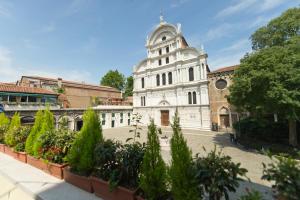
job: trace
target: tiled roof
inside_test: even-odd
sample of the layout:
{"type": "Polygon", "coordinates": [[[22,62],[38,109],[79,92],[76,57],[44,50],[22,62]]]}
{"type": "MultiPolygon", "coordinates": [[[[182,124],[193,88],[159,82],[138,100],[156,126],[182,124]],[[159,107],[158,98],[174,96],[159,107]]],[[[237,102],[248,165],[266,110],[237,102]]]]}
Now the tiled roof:
{"type": "Polygon", "coordinates": [[[224,72],[233,71],[240,66],[238,65],[232,65],[234,66],[229,66],[220,68],[209,73],[220,73],[224,72]]]}
{"type": "MultiPolygon", "coordinates": [[[[89,84],[78,82],[73,81],[61,80],[63,85],[65,85],[77,87],[91,89],[99,89],[118,92],[120,91],[112,87],[106,86],[101,86],[97,85],[89,84]]],[[[24,77],[32,79],[35,79],[49,81],[58,82],[58,79],[52,78],[43,77],[37,76],[22,76],[22,78],[24,77]]]]}
{"type": "Polygon", "coordinates": [[[5,92],[22,93],[40,94],[57,95],[56,93],[42,88],[38,88],[28,87],[18,86],[4,83],[0,83],[0,92],[5,92]]]}

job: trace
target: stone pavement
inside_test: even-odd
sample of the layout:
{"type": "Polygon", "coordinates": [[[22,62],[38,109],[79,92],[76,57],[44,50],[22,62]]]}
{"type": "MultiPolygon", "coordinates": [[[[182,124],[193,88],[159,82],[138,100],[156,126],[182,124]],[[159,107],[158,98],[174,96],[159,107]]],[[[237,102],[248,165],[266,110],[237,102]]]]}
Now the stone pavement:
{"type": "Polygon", "coordinates": [[[42,200],[102,200],[98,198],[93,194],[88,193],[61,180],[51,176],[31,166],[24,163],[18,161],[0,152],[0,200],[10,200],[14,199],[23,200],[37,199],[42,200]]]}
{"type": "MultiPolygon", "coordinates": [[[[261,179],[263,169],[262,162],[269,163],[270,159],[266,156],[255,152],[247,150],[242,147],[235,145],[231,143],[229,138],[229,134],[220,132],[202,131],[185,129],[183,132],[185,138],[194,155],[198,153],[201,155],[205,155],[206,153],[203,149],[204,146],[207,152],[208,152],[214,149],[215,145],[218,149],[222,149],[223,154],[231,156],[233,161],[237,163],[241,163],[241,166],[248,170],[247,176],[250,178],[251,182],[247,181],[241,183],[237,193],[230,195],[231,199],[238,199],[238,196],[245,193],[245,188],[254,189],[261,192],[267,200],[273,199],[271,190],[270,183],[261,179]]],[[[127,138],[133,137],[133,133],[129,133],[130,127],[125,127],[121,128],[105,129],[103,134],[106,139],[112,139],[119,140],[125,142],[127,138]]],[[[142,127],[141,137],[136,139],[142,143],[146,141],[147,135],[147,131],[146,127],[142,127]]],[[[169,128],[162,128],[162,135],[165,135],[169,137],[169,139],[172,134],[172,130],[169,128]]],[[[165,160],[168,164],[171,158],[169,151],[162,151],[162,155],[165,160]]]]}

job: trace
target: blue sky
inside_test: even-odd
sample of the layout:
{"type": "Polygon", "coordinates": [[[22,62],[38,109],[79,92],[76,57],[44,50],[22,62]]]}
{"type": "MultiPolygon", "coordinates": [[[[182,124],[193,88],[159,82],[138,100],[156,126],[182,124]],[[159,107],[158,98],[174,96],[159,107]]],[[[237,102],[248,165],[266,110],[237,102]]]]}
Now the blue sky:
{"type": "Polygon", "coordinates": [[[165,21],[176,24],[181,22],[183,33],[190,46],[200,48],[202,43],[209,56],[208,65],[213,69],[239,63],[239,59],[247,52],[251,50],[249,36],[259,27],[266,24],[269,20],[281,14],[286,9],[300,5],[300,0],[157,0],[153,1],[139,0],[51,0],[0,0],[0,82],[10,82],[15,81],[22,75],[37,75],[53,77],[61,77],[66,80],[83,81],[98,84],[101,77],[110,69],[117,69],[127,76],[131,74],[133,66],[146,56],[145,41],[146,37],[159,22],[159,14],[162,9],[165,21]]]}

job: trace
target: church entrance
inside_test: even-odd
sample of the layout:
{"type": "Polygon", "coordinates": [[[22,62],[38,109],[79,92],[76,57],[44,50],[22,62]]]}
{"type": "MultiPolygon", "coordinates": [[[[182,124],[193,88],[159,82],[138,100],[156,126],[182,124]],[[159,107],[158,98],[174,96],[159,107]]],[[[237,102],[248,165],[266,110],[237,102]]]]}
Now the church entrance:
{"type": "Polygon", "coordinates": [[[169,111],[167,110],[161,110],[161,125],[164,126],[169,126],[169,111]]]}
{"type": "Polygon", "coordinates": [[[225,128],[230,127],[229,116],[228,114],[224,114],[220,115],[220,124],[222,128],[225,128]]]}

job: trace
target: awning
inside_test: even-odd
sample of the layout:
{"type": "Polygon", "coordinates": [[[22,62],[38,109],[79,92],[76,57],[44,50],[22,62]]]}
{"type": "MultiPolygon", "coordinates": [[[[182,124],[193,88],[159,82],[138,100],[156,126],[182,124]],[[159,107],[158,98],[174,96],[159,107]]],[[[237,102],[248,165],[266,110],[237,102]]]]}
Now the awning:
{"type": "Polygon", "coordinates": [[[21,93],[5,92],[0,92],[0,96],[28,96],[41,97],[56,98],[58,97],[56,95],[42,94],[25,93],[21,93]]]}

